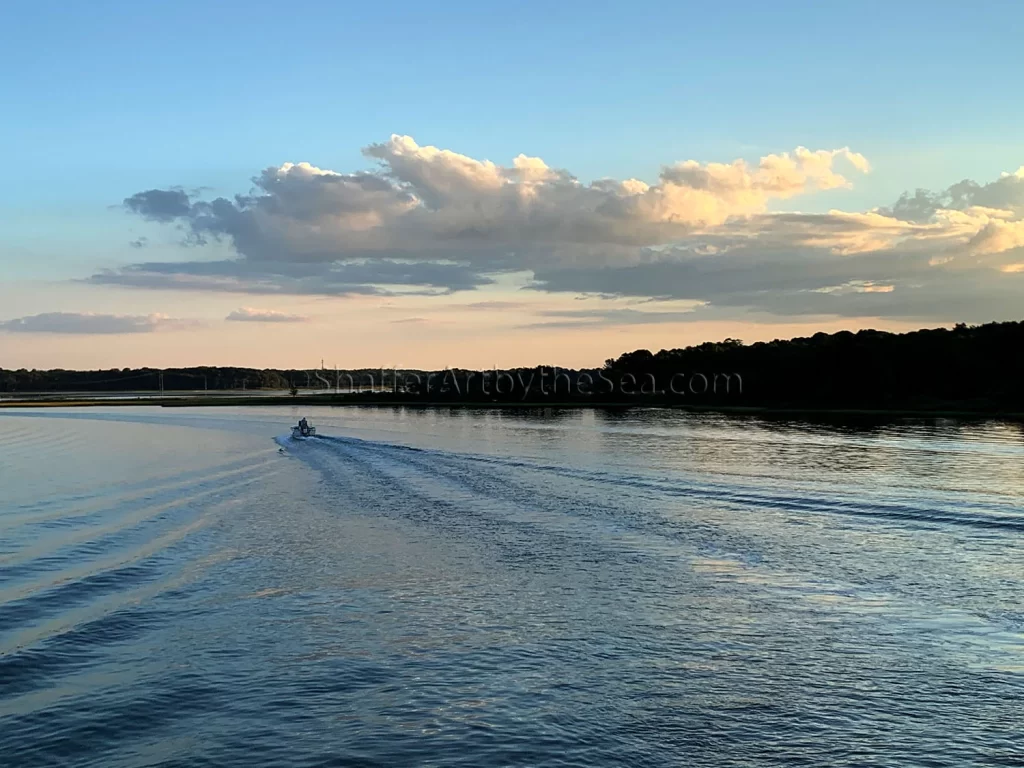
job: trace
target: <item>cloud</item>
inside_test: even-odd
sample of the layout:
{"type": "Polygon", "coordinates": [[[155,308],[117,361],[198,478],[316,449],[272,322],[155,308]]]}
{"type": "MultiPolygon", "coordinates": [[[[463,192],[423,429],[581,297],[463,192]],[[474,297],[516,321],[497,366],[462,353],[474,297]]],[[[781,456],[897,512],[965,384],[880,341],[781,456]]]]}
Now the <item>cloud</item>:
{"type": "MultiPolygon", "coordinates": [[[[556,261],[617,257],[610,250],[662,244],[700,227],[722,224],[728,217],[763,211],[770,201],[849,183],[833,167],[841,159],[853,169],[865,170],[867,161],[846,149],[814,152],[803,149],[764,157],[755,168],[740,160],[728,165],[687,162],[664,167],[657,184],[603,179],[585,185],[566,171],[549,168],[541,159],[519,155],[507,167],[418,143],[409,137],[395,135],[387,142],[367,146],[363,153],[380,164],[377,170],[343,174],[304,163],[287,163],[261,171],[250,194],[207,201],[179,189],[141,191],[123,200],[126,210],[154,222],[177,225],[187,243],[195,245],[214,239],[227,241],[239,255],[237,268],[254,277],[266,272],[265,284],[280,285],[280,293],[302,288],[282,283],[279,264],[358,264],[369,273],[403,268],[417,285],[438,286],[438,281],[426,281],[411,266],[428,264],[460,278],[439,281],[449,290],[463,290],[488,283],[484,275],[520,270],[556,261]]],[[[99,282],[152,285],[139,279],[139,273],[164,271],[136,267],[102,274],[99,282]]],[[[394,284],[386,275],[366,274],[360,286],[394,284]]],[[[233,286],[207,281],[211,290],[231,290],[233,286]]],[[[195,277],[201,267],[177,268],[195,277]]],[[[164,280],[152,287],[181,287],[164,280]]]]}
{"type": "Polygon", "coordinates": [[[87,282],[102,285],[117,285],[141,288],[187,290],[206,290],[257,295],[317,295],[340,296],[363,295],[441,295],[491,284],[493,279],[465,265],[439,262],[402,262],[391,260],[372,260],[322,263],[255,261],[246,258],[215,261],[173,262],[145,262],[114,270],[105,270],[88,277],[87,282]]]}
{"type": "Polygon", "coordinates": [[[905,192],[895,204],[886,209],[880,209],[883,213],[908,221],[926,221],[940,210],[965,210],[977,207],[998,210],[1019,210],[1024,208],[1024,165],[1013,173],[1004,173],[996,180],[983,185],[967,178],[937,193],[918,188],[913,194],[905,192]]]}
{"type": "MultiPolygon", "coordinates": [[[[743,314],[910,317],[944,320],[1010,315],[1021,295],[1024,257],[1024,169],[984,184],[965,179],[937,193],[918,189],[885,208],[822,213],[770,212],[807,194],[849,187],[854,176],[871,170],[867,158],[849,148],[796,150],[766,155],[755,162],[669,162],[651,182],[631,178],[585,181],[540,159],[521,154],[505,166],[396,136],[363,149],[374,169],[344,174],[302,162],[269,167],[255,177],[249,194],[203,200],[199,192],[176,189],[142,191],[124,200],[125,209],[150,221],[175,227],[189,246],[220,240],[234,250],[235,258],[218,261],[146,262],[93,274],[90,283],[148,288],[222,291],[258,295],[444,295],[526,275],[526,287],[534,291],[654,299],[684,299],[701,304],[692,317],[733,317],[743,314]]],[[[617,321],[648,321],[620,314],[617,321]]]]}
{"type": "Polygon", "coordinates": [[[308,317],[300,315],[290,314],[274,310],[266,310],[247,307],[243,307],[231,312],[225,319],[229,321],[252,322],[289,323],[308,321],[308,317]]]}
{"type": "Polygon", "coordinates": [[[160,190],[154,189],[135,194],[125,200],[124,204],[127,209],[151,221],[164,222],[170,222],[189,215],[191,211],[191,202],[188,194],[181,189],[160,190]]]}
{"type": "Polygon", "coordinates": [[[519,326],[529,328],[581,328],[607,326],[643,325],[688,322],[694,319],[694,310],[652,311],[645,311],[626,308],[597,308],[582,310],[550,310],[539,313],[542,318],[551,318],[519,326]]]}
{"type": "Polygon", "coordinates": [[[522,309],[530,305],[525,302],[508,301],[498,300],[488,300],[484,301],[474,302],[464,305],[465,309],[489,311],[500,310],[522,309]]]}
{"type": "Polygon", "coordinates": [[[183,321],[173,319],[161,314],[154,314],[142,316],[84,313],[50,312],[0,322],[0,330],[18,333],[76,334],[121,334],[146,333],[184,325],[183,321]]]}
{"type": "Polygon", "coordinates": [[[1023,261],[1020,222],[1009,222],[977,208],[963,212],[940,210],[924,223],[907,222],[878,213],[780,214],[751,217],[681,241],[628,264],[556,266],[534,270],[533,289],[549,292],[578,292],[613,297],[653,297],[704,302],[691,319],[736,317],[739,312],[759,312],[782,316],[807,315],[977,321],[1018,316],[1024,283],[1008,266],[1023,261]]]}

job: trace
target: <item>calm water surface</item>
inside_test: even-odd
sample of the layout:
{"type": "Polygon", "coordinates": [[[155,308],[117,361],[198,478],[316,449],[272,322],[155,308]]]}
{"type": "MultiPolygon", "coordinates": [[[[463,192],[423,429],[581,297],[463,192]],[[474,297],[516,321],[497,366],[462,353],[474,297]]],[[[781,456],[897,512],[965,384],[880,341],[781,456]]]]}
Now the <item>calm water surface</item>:
{"type": "Polygon", "coordinates": [[[291,765],[796,766],[1024,765],[1024,430],[1015,424],[921,421],[858,427],[692,415],[654,409],[627,413],[305,409],[327,439],[297,442],[283,436],[300,414],[288,408],[130,409],[0,411],[0,764],[7,766],[291,765]]]}

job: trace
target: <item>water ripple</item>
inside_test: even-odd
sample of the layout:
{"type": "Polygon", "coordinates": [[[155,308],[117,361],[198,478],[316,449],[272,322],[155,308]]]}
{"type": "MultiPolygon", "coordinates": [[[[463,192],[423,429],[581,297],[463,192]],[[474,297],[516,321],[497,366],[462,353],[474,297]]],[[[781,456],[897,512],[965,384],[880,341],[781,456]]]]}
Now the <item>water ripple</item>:
{"type": "Polygon", "coordinates": [[[1021,611],[1022,435],[1010,425],[937,422],[858,428],[642,411],[630,415],[329,409],[311,414],[329,439],[270,442],[292,416],[273,409],[112,409],[87,412],[1,414],[0,517],[0,755],[16,766],[366,765],[707,766],[1020,765],[1020,701],[1024,691],[1024,615],[1021,611]]]}

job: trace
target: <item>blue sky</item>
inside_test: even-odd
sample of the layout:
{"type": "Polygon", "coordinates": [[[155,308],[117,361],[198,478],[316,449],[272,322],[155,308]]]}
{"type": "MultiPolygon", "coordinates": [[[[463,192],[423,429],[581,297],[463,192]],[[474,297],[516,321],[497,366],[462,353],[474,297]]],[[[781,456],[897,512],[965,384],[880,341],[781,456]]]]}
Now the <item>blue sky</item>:
{"type": "Polygon", "coordinates": [[[0,186],[0,270],[11,280],[83,278],[99,268],[141,259],[126,243],[144,234],[153,241],[144,259],[188,259],[164,229],[124,213],[120,201],[145,189],[204,188],[210,197],[248,192],[251,178],[267,167],[302,161],[344,173],[373,166],[360,149],[397,133],[478,159],[507,164],[522,152],[588,181],[606,177],[657,182],[661,167],[683,160],[730,163],[794,149],[848,147],[868,157],[873,171],[847,188],[825,189],[809,198],[766,200],[765,209],[824,213],[833,208],[860,211],[891,204],[904,189],[942,189],[966,177],[986,183],[1023,165],[1024,102],[1020,98],[1022,3],[897,3],[516,3],[379,4],[224,2],[180,2],[6,3],[0,10],[3,28],[0,145],[6,148],[8,184],[0,186]]]}

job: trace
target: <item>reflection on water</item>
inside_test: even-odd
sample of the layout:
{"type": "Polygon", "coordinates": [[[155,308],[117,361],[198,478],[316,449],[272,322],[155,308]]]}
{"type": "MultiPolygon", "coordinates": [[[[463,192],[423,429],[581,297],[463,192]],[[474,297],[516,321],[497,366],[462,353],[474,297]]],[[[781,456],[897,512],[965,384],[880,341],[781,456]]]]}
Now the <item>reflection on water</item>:
{"type": "Polygon", "coordinates": [[[852,424],[686,414],[672,411],[308,409],[327,440],[283,439],[299,414],[288,408],[161,409],[112,408],[0,413],[0,753],[10,765],[685,765],[919,765],[1010,764],[1021,759],[1019,699],[1024,692],[1024,611],[1021,607],[1024,435],[1019,424],[939,420],[852,424]]]}

